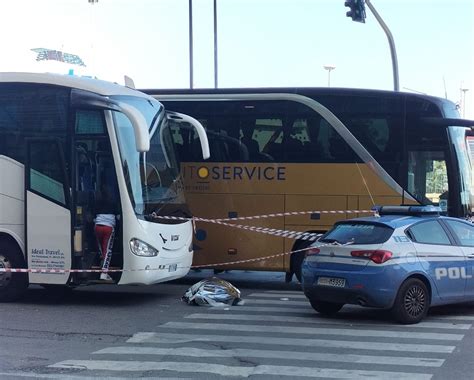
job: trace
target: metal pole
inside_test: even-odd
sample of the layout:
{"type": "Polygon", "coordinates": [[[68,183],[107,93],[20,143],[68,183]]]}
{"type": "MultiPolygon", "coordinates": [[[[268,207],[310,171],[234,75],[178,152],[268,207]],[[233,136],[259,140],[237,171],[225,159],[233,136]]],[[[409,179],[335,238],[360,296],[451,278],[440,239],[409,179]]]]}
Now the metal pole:
{"type": "Polygon", "coordinates": [[[328,87],[330,87],[330,73],[332,69],[333,71],[336,67],[332,65],[324,65],[323,68],[328,71],[328,87]]]}
{"type": "Polygon", "coordinates": [[[218,88],[218,52],[217,33],[217,0],[214,0],[214,88],[218,88]]]}
{"type": "Polygon", "coordinates": [[[189,0],[189,13],[188,11],[189,17],[189,61],[190,81],[190,89],[193,89],[193,25],[192,4],[192,0],[189,0]]]}
{"type": "Polygon", "coordinates": [[[374,7],[371,3],[371,0],[364,0],[370,10],[373,14],[380,25],[384,31],[388,39],[390,47],[392,61],[393,75],[394,87],[394,91],[399,91],[399,80],[398,65],[396,52],[394,40],[392,35],[389,29],[383,20],[374,7]]]}
{"type": "Polygon", "coordinates": [[[465,118],[466,102],[465,103],[466,96],[466,92],[469,90],[466,88],[461,88],[462,94],[462,104],[463,118],[465,118]]]}

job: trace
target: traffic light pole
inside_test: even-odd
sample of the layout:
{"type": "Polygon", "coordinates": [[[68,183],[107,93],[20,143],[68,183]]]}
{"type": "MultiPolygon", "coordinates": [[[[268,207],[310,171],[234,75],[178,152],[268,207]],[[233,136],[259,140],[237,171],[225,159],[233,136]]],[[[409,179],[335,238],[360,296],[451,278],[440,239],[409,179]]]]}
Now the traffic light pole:
{"type": "Polygon", "coordinates": [[[385,23],[372,4],[370,0],[365,0],[365,2],[372,13],[384,31],[388,39],[391,53],[393,71],[394,91],[399,91],[399,81],[398,64],[395,46],[394,40],[392,35],[389,29],[385,23]]]}

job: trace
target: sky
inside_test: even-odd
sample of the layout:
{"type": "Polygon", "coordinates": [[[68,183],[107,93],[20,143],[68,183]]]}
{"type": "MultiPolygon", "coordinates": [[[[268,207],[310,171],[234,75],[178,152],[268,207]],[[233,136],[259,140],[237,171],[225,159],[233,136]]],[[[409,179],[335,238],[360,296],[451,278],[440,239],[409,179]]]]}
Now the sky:
{"type": "MultiPolygon", "coordinates": [[[[94,5],[85,0],[0,0],[0,31],[2,48],[0,52],[0,71],[67,72],[72,68],[76,74],[88,75],[124,84],[124,74],[133,79],[137,88],[190,88],[188,0],[99,0],[94,5]],[[86,64],[85,68],[52,61],[37,61],[33,48],[48,48],[79,55],[86,64]]],[[[217,17],[218,87],[260,87],[305,86],[326,87],[330,78],[330,87],[349,87],[394,90],[392,64],[387,36],[368,8],[366,23],[356,23],[346,16],[345,0],[217,0],[217,17]],[[335,66],[330,72],[324,69],[325,65],[335,66]]],[[[370,0],[393,34],[398,60],[400,90],[445,97],[459,104],[466,118],[474,118],[474,0],[370,0]]],[[[214,88],[214,47],[213,0],[193,0],[193,88],[214,88]]]]}

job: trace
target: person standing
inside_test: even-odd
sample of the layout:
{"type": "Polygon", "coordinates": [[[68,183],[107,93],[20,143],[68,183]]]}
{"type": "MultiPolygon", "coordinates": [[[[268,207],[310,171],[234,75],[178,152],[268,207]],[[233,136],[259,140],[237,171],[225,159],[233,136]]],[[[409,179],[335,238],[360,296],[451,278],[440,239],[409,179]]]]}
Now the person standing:
{"type": "Polygon", "coordinates": [[[102,263],[102,272],[100,276],[100,280],[110,281],[114,281],[110,275],[107,272],[109,268],[112,255],[112,250],[114,238],[114,234],[118,215],[117,211],[118,207],[116,202],[113,197],[109,188],[104,186],[101,197],[98,200],[96,207],[96,216],[94,220],[94,230],[97,240],[102,263]]]}

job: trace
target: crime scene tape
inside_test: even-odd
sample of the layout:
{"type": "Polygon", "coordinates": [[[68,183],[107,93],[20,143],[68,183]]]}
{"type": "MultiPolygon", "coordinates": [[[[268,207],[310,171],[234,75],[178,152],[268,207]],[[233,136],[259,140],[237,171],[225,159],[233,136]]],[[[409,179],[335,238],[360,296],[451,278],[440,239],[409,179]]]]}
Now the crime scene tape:
{"type": "Polygon", "coordinates": [[[278,213],[262,215],[234,218],[230,218],[212,219],[196,217],[190,218],[163,216],[159,216],[154,213],[150,215],[157,219],[186,220],[192,220],[195,229],[195,222],[200,222],[223,225],[228,227],[252,231],[282,237],[300,240],[314,241],[322,234],[287,230],[282,230],[269,228],[227,223],[226,222],[241,220],[253,220],[274,217],[315,214],[325,213],[326,214],[369,213],[376,213],[372,210],[336,210],[334,211],[312,211],[294,212],[278,213]]]}
{"type": "MultiPolygon", "coordinates": [[[[261,261],[278,257],[289,255],[296,253],[303,252],[315,248],[319,248],[329,246],[335,246],[332,242],[331,244],[320,244],[315,247],[311,246],[296,250],[289,251],[281,253],[268,256],[260,257],[251,259],[239,260],[229,262],[213,264],[207,264],[201,265],[191,266],[191,269],[196,269],[209,267],[213,267],[230,265],[251,262],[261,261]]],[[[344,244],[337,244],[337,246],[343,246],[352,245],[352,241],[344,244]]]]}
{"type": "Polygon", "coordinates": [[[321,234],[307,232],[303,232],[287,230],[282,230],[263,227],[259,227],[244,225],[235,224],[222,222],[215,220],[209,223],[214,223],[220,225],[227,226],[233,228],[241,229],[261,233],[282,237],[300,240],[315,241],[321,234]]]}
{"type": "MultiPolygon", "coordinates": [[[[49,269],[14,268],[4,268],[0,267],[0,273],[57,273],[61,274],[68,273],[114,273],[127,272],[150,271],[165,270],[169,269],[169,265],[161,265],[157,268],[129,269],[49,269]]],[[[260,261],[293,254],[306,251],[315,247],[311,246],[300,249],[256,258],[241,260],[237,260],[229,262],[188,266],[182,267],[184,266],[177,267],[177,269],[198,269],[231,265],[245,263],[260,261]]],[[[322,244],[315,246],[318,248],[329,246],[334,246],[334,242],[329,244],[322,244]]],[[[336,244],[339,246],[344,246],[351,245],[352,241],[344,244],[336,244]]]]}
{"type": "Polygon", "coordinates": [[[185,218],[186,217],[164,216],[160,216],[153,212],[150,216],[157,219],[180,220],[186,221],[188,220],[192,220],[211,223],[232,221],[247,220],[254,220],[277,217],[292,216],[310,215],[327,214],[335,215],[340,214],[376,214],[376,211],[372,210],[320,210],[316,211],[298,211],[279,213],[275,213],[260,215],[242,217],[228,218],[223,218],[213,219],[197,217],[185,218]]]}
{"type": "MultiPolygon", "coordinates": [[[[377,214],[372,210],[335,210],[331,211],[325,210],[320,211],[308,211],[277,213],[235,218],[210,219],[197,217],[188,218],[167,216],[159,216],[154,213],[150,217],[160,219],[193,221],[193,226],[197,221],[216,224],[239,229],[281,237],[299,240],[310,241],[315,241],[323,234],[286,230],[282,230],[269,228],[228,223],[226,222],[241,220],[254,220],[274,217],[316,214],[333,214],[368,213],[377,214]]],[[[39,268],[10,268],[0,267],[0,273],[56,273],[60,274],[69,273],[110,273],[131,272],[146,271],[169,270],[169,265],[161,265],[157,268],[123,269],[67,269],[53,268],[49,269],[39,268]]],[[[179,267],[179,269],[194,269],[223,266],[252,262],[260,261],[292,254],[304,251],[310,249],[311,247],[300,249],[267,256],[229,262],[208,264],[195,266],[179,267]]],[[[318,245],[318,247],[328,246],[329,244],[318,245]]]]}

